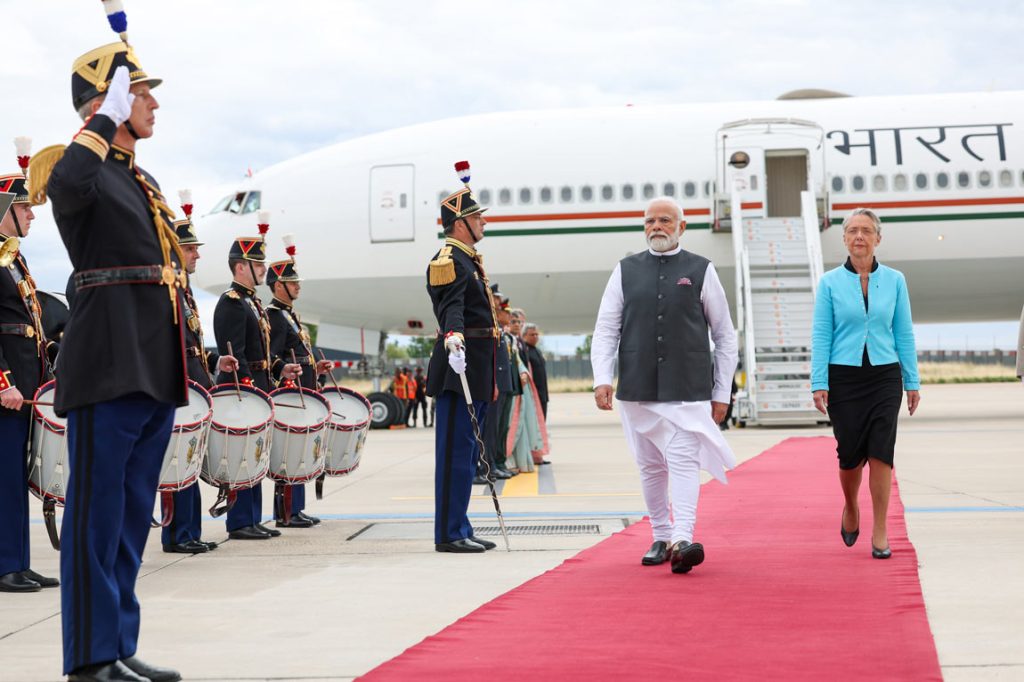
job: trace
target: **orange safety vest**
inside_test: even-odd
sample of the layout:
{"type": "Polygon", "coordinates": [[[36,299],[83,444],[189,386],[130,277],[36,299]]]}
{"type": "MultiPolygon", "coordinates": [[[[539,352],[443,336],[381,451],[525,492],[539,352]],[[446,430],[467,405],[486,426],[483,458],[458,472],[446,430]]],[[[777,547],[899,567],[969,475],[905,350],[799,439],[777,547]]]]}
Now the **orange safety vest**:
{"type": "Polygon", "coordinates": [[[417,386],[417,382],[411,375],[408,379],[407,388],[407,399],[412,400],[416,400],[417,386]]]}
{"type": "Polygon", "coordinates": [[[407,399],[407,389],[408,379],[403,373],[394,379],[394,393],[396,397],[403,400],[407,399]]]}

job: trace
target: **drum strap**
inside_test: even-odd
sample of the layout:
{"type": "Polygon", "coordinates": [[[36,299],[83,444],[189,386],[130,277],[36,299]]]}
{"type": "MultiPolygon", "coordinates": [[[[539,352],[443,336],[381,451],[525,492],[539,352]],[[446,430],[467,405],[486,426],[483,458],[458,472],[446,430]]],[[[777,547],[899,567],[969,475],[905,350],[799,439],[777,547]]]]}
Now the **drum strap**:
{"type": "Polygon", "coordinates": [[[161,527],[169,527],[173,521],[174,515],[174,499],[173,492],[169,491],[162,491],[160,494],[162,516],[160,524],[161,527]]]}
{"type": "Polygon", "coordinates": [[[315,484],[316,500],[323,500],[323,494],[324,482],[326,477],[326,473],[322,473],[321,475],[316,478],[315,484]]]}
{"type": "Polygon", "coordinates": [[[51,498],[46,498],[43,502],[43,513],[45,526],[52,546],[55,550],[60,551],[61,547],[60,537],[57,529],[55,507],[56,509],[56,501],[51,498]]]}
{"type": "Polygon", "coordinates": [[[292,486],[277,481],[275,485],[275,504],[277,507],[277,517],[283,520],[286,525],[290,523],[293,494],[292,486]]]}

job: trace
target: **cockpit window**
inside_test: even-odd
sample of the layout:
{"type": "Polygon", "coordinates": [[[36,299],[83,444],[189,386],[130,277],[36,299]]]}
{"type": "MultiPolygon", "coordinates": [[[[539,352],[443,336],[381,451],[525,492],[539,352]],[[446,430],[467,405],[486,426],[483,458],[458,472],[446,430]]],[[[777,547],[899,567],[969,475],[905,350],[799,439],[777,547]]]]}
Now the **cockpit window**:
{"type": "Polygon", "coordinates": [[[237,214],[241,213],[242,205],[243,207],[246,194],[243,192],[239,192],[232,198],[226,211],[237,214]]]}
{"type": "Polygon", "coordinates": [[[229,195],[220,200],[214,207],[210,212],[211,214],[216,213],[223,212],[227,210],[229,205],[234,198],[234,195],[229,195]]]}
{"type": "Polygon", "coordinates": [[[261,192],[257,191],[253,191],[248,193],[244,202],[242,213],[245,214],[251,213],[257,211],[261,208],[261,192]]]}

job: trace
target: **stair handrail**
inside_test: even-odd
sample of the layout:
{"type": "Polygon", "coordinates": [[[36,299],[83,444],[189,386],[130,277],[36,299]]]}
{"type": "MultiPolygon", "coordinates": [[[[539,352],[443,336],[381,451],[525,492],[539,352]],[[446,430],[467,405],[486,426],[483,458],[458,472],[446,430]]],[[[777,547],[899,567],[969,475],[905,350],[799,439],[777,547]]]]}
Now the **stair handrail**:
{"type": "Polygon", "coordinates": [[[812,297],[816,296],[817,285],[823,273],[823,259],[820,234],[819,219],[814,191],[809,189],[801,192],[801,213],[804,226],[804,232],[809,264],[812,297]]]}
{"type": "Polygon", "coordinates": [[[745,312],[744,317],[743,349],[744,357],[744,367],[746,375],[746,387],[752,410],[751,421],[757,423],[757,392],[756,349],[753,301],[753,294],[751,285],[749,258],[749,250],[743,245],[737,265],[737,269],[742,271],[743,280],[747,285],[742,292],[745,312]]]}

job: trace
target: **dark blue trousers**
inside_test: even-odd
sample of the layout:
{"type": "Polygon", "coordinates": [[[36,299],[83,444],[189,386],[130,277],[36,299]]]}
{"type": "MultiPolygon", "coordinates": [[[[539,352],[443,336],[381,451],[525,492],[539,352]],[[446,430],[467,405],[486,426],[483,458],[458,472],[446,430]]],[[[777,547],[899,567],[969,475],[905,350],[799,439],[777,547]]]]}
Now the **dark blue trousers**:
{"type": "Polygon", "coordinates": [[[162,461],[173,427],[174,405],[158,402],[143,394],[135,394],[69,411],[67,432],[70,473],[61,531],[61,599],[65,674],[83,666],[127,658],[135,654],[140,626],[140,607],[135,595],[135,585],[151,523],[162,461]]]}
{"type": "Polygon", "coordinates": [[[227,513],[226,520],[226,527],[229,532],[254,525],[262,521],[262,482],[251,488],[237,492],[235,503],[227,513]]]}
{"type": "Polygon", "coordinates": [[[27,461],[26,446],[29,430],[29,417],[22,413],[0,408],[0,576],[30,568],[29,527],[29,506],[27,480],[27,461]]]}
{"type": "MultiPolygon", "coordinates": [[[[467,514],[479,453],[465,399],[463,395],[445,390],[436,400],[435,443],[435,543],[440,544],[470,537],[474,533],[467,514]]],[[[474,400],[472,404],[479,424],[483,425],[488,403],[474,400]]]]}
{"type": "Polygon", "coordinates": [[[163,545],[183,544],[189,541],[201,539],[202,504],[199,483],[197,482],[183,490],[173,493],[174,514],[170,524],[162,529],[161,540],[163,545]]]}

